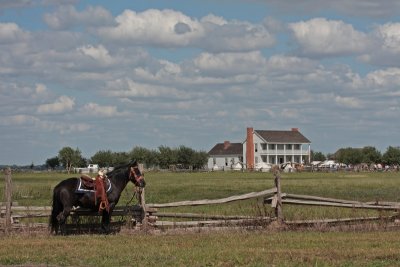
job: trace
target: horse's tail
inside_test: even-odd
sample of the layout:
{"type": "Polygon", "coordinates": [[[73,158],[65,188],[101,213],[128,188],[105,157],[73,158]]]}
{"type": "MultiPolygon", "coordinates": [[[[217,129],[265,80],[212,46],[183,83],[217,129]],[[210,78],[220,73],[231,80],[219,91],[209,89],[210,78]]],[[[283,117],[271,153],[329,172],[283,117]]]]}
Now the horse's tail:
{"type": "Polygon", "coordinates": [[[49,222],[49,226],[51,227],[50,231],[51,233],[54,232],[57,234],[59,225],[59,221],[58,221],[57,217],[63,209],[62,203],[60,201],[59,197],[57,193],[57,188],[55,188],[53,192],[52,210],[49,222]]]}

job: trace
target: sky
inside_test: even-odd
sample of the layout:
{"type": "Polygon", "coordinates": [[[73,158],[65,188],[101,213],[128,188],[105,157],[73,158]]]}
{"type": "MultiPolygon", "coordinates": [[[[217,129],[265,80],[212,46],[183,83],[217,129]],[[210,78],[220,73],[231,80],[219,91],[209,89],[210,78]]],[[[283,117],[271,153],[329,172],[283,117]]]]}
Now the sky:
{"type": "Polygon", "coordinates": [[[369,0],[194,0],[90,1],[68,0],[0,0],[0,165],[44,164],[46,160],[56,156],[63,147],[78,148],[84,157],[89,158],[99,151],[128,152],[137,146],[153,149],[163,146],[176,147],[183,145],[199,151],[208,151],[216,144],[226,141],[241,142],[245,140],[247,126],[258,130],[288,130],[296,128],[311,141],[312,150],[324,153],[334,153],[338,148],[373,146],[384,153],[388,146],[400,146],[400,2],[396,0],[375,1],[369,0]]]}

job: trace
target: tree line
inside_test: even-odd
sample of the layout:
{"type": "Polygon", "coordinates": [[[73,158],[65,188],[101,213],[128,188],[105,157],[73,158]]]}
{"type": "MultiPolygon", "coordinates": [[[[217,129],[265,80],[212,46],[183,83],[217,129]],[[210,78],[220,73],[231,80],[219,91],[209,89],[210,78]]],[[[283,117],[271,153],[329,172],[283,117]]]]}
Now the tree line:
{"type": "Polygon", "coordinates": [[[382,163],[386,165],[400,165],[400,147],[389,146],[383,154],[373,146],[367,146],[362,148],[354,148],[348,147],[339,149],[336,153],[332,154],[325,155],[320,152],[312,152],[311,158],[315,161],[323,161],[327,159],[334,160],[341,163],[355,165],[363,163],[370,164],[375,164],[382,163]]]}
{"type": "Polygon", "coordinates": [[[156,149],[149,149],[137,146],[128,152],[114,152],[110,150],[100,150],[88,159],[83,157],[79,148],[74,149],[70,147],[64,147],[59,151],[57,156],[50,158],[46,160],[46,166],[53,169],[60,166],[64,167],[69,172],[75,167],[86,167],[89,163],[97,164],[102,168],[124,164],[134,159],[143,164],[145,168],[156,168],[167,169],[171,166],[186,169],[202,169],[207,164],[208,158],[208,153],[203,151],[196,151],[191,148],[184,146],[180,146],[177,148],[172,148],[165,146],[161,146],[156,149]]]}
{"type": "MultiPolygon", "coordinates": [[[[155,168],[168,169],[172,166],[184,169],[202,169],[207,164],[208,158],[208,153],[203,151],[196,151],[191,148],[184,146],[173,148],[165,146],[161,146],[156,149],[149,149],[137,146],[128,152],[114,152],[110,150],[100,150],[88,159],[83,157],[79,148],[64,147],[59,151],[57,156],[50,158],[46,160],[46,166],[53,169],[59,167],[64,167],[68,172],[74,167],[85,167],[90,163],[99,164],[100,167],[104,167],[117,166],[128,162],[135,159],[141,163],[147,168],[155,168]]],[[[341,163],[356,165],[361,163],[372,164],[382,163],[386,165],[400,165],[400,147],[395,147],[389,146],[383,154],[373,146],[367,146],[362,148],[340,148],[336,153],[324,155],[322,152],[317,152],[311,151],[311,161],[323,161],[327,159],[334,160],[341,163]]]]}

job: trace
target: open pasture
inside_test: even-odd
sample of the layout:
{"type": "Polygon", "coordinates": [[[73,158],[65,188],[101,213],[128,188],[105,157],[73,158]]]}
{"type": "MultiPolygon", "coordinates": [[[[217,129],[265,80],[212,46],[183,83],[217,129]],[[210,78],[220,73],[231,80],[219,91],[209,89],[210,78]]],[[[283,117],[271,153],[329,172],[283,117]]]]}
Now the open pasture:
{"type": "MultiPolygon", "coordinates": [[[[46,233],[33,234],[25,233],[2,237],[2,242],[8,246],[0,246],[0,264],[9,265],[39,264],[61,266],[161,266],[232,266],[398,266],[400,262],[400,234],[395,229],[366,227],[352,231],[339,232],[331,229],[307,229],[303,231],[282,231],[237,229],[230,231],[210,231],[206,229],[196,232],[183,230],[178,233],[162,232],[151,234],[125,231],[109,236],[87,235],[61,237],[51,236],[46,233]]],[[[207,173],[188,173],[150,172],[145,175],[147,183],[146,192],[146,203],[163,203],[176,201],[220,198],[268,189],[274,187],[274,176],[270,173],[215,172],[207,173]]],[[[282,173],[282,192],[311,195],[359,201],[382,201],[399,202],[400,173],[308,173],[282,173]]],[[[43,173],[13,173],[13,200],[20,205],[51,205],[51,189],[61,180],[72,175],[43,173]]],[[[284,218],[290,220],[357,217],[383,215],[390,212],[379,212],[372,210],[356,210],[349,208],[312,207],[283,205],[284,218]]],[[[263,203],[262,199],[234,202],[223,205],[173,208],[163,209],[169,212],[188,212],[230,215],[273,215],[273,209],[263,203]]],[[[129,184],[118,205],[122,205],[130,200],[133,192],[133,186],[129,184]]],[[[5,187],[0,183],[0,191],[5,187]]]]}
{"type": "MultiPolygon", "coordinates": [[[[253,192],[257,192],[274,187],[274,177],[272,173],[249,172],[219,172],[197,173],[148,172],[144,175],[147,182],[146,193],[146,203],[164,203],[189,200],[210,199],[216,199],[253,192]]],[[[282,173],[281,185],[283,193],[317,196],[366,202],[371,201],[379,201],[400,202],[400,172],[373,173],[361,172],[357,173],[351,172],[324,173],[320,172],[304,172],[302,173],[282,173]]],[[[12,173],[13,191],[12,200],[23,206],[51,206],[52,189],[58,182],[73,175],[46,172],[44,173],[12,173]]],[[[234,202],[221,205],[213,205],[193,207],[164,208],[159,211],[174,212],[184,212],[226,215],[261,216],[273,216],[273,209],[268,205],[264,205],[262,199],[234,202]]],[[[288,220],[297,220],[370,216],[381,215],[385,212],[370,210],[358,210],[342,208],[283,205],[283,217],[288,220]]],[[[134,190],[133,186],[130,182],[122,195],[118,205],[124,205],[131,200],[134,190]]],[[[3,178],[0,183],[0,195],[4,196],[3,178]]]]}

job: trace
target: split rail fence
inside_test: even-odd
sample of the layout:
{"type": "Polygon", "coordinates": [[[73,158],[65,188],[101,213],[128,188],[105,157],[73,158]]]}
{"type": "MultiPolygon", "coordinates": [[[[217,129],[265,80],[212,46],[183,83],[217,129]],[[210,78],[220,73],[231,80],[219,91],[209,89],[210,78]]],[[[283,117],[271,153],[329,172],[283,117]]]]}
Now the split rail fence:
{"type": "MultiPolygon", "coordinates": [[[[159,228],[184,227],[221,226],[265,226],[275,221],[278,225],[301,225],[326,224],[349,223],[369,221],[386,219],[391,220],[397,218],[400,207],[400,202],[363,202],[330,198],[323,197],[282,193],[280,182],[281,179],[279,171],[275,171],[274,174],[275,187],[258,192],[254,192],[217,199],[208,199],[189,201],[183,201],[157,204],[145,203],[145,199],[144,190],[141,190],[138,197],[139,205],[129,207],[119,206],[114,209],[113,216],[131,216],[133,221],[142,221],[141,225],[159,228]],[[291,221],[284,220],[282,208],[283,204],[288,205],[304,205],[358,209],[368,209],[394,211],[392,215],[385,217],[380,216],[357,218],[346,218],[334,219],[291,221]],[[264,204],[270,204],[274,211],[274,217],[267,216],[213,215],[190,213],[164,212],[158,209],[182,207],[187,206],[216,205],[251,199],[258,199],[262,198],[264,204]],[[173,218],[175,221],[158,220],[161,218],[173,218]],[[183,222],[182,219],[189,219],[183,222]]],[[[11,170],[6,168],[5,173],[5,203],[1,203],[0,227],[7,233],[14,227],[19,220],[27,219],[31,222],[37,218],[49,218],[52,207],[19,206],[13,203],[11,197],[12,193],[11,170]]],[[[98,216],[97,212],[81,209],[73,211],[73,216],[77,217],[82,216],[98,216]]]]}

